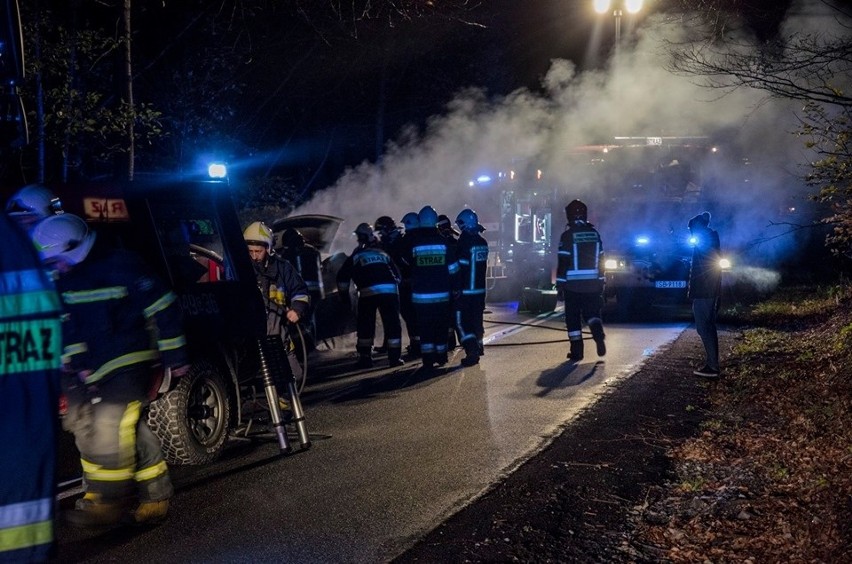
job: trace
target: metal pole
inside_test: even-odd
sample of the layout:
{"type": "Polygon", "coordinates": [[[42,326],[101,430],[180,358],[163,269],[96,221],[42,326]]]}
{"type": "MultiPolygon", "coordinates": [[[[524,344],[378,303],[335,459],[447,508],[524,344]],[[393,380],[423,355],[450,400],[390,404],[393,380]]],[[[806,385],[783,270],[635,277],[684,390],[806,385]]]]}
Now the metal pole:
{"type": "Polygon", "coordinates": [[[617,48],[620,43],[621,29],[622,9],[618,9],[614,10],[615,26],[615,42],[617,48]]]}

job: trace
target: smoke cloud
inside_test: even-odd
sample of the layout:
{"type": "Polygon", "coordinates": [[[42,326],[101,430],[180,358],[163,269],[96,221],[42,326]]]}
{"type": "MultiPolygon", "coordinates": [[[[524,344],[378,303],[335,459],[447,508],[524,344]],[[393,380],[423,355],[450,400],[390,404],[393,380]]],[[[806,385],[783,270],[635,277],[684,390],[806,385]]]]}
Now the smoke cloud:
{"type": "MultiPolygon", "coordinates": [[[[611,57],[603,70],[579,72],[571,61],[554,59],[538,93],[522,89],[494,100],[477,87],[462,91],[447,105],[446,113],[432,117],[424,130],[408,129],[389,145],[380,163],[366,162],[345,172],[335,184],[317,193],[314,198],[295,212],[346,216],[335,250],[350,251],[354,241],[346,235],[361,221],[372,222],[383,214],[400,220],[404,214],[428,204],[453,218],[466,205],[487,216],[487,207],[498,202],[485,203],[468,182],[478,176],[513,169],[526,179],[541,170],[542,184],[555,195],[554,210],[559,210],[575,197],[597,203],[599,210],[590,205],[590,214],[604,235],[604,244],[618,238],[618,231],[660,217],[660,210],[646,209],[647,217],[606,215],[612,182],[598,173],[607,168],[588,165],[594,151],[584,153],[582,166],[574,156],[576,147],[613,144],[616,136],[657,137],[703,136],[723,139],[716,153],[706,153],[707,161],[690,163],[704,171],[705,188],[697,202],[683,204],[672,227],[684,229],[689,218],[703,210],[707,199],[714,202],[712,226],[719,230],[724,247],[770,264],[804,244],[801,237],[785,236],[790,224],[810,221],[790,212],[791,208],[803,206],[808,191],[801,180],[813,156],[795,135],[801,103],[769,98],[765,92],[744,88],[724,92],[699,86],[699,78],[675,75],[667,71],[667,45],[678,43],[690,33],[681,22],[651,17],[611,57]]],[[[818,1],[803,0],[791,9],[785,33],[818,31],[827,37],[849,32],[849,25],[818,1]]],[[[553,229],[557,237],[564,224],[563,217],[554,215],[553,229]]],[[[603,153],[597,158],[613,160],[614,156],[603,153]]],[[[640,161],[629,166],[647,166],[640,161]]]]}

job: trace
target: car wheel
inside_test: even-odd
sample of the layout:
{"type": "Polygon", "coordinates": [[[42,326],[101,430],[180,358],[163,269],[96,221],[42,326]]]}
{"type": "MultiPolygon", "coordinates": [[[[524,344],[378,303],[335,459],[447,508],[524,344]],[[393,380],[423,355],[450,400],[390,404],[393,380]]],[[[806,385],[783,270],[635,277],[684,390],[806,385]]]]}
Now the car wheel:
{"type": "Polygon", "coordinates": [[[165,458],[169,463],[181,465],[195,465],[209,463],[220,455],[227,438],[230,415],[229,391],[220,373],[209,362],[200,362],[193,365],[189,373],[182,377],[175,388],[151,404],[148,416],[148,425],[161,442],[165,458]]]}

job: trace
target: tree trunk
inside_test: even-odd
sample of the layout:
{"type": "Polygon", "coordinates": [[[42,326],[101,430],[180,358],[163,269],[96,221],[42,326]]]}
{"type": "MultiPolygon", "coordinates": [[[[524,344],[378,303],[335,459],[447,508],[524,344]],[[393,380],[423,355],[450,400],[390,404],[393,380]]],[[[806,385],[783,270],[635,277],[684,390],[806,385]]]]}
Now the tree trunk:
{"type": "Polygon", "coordinates": [[[127,129],[128,141],[128,167],[127,172],[128,176],[128,180],[133,180],[134,176],[135,152],[135,134],[134,130],[135,118],[135,109],[133,93],[132,63],[131,48],[131,10],[132,0],[124,0],[123,16],[125,31],[125,69],[127,110],[129,114],[127,129]]]}

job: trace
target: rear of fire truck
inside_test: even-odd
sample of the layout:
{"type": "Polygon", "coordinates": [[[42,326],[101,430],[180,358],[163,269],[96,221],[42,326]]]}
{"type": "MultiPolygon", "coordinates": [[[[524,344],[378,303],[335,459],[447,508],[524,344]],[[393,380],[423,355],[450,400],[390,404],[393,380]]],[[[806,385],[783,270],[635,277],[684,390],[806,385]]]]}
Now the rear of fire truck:
{"type": "Polygon", "coordinates": [[[493,302],[517,301],[519,308],[532,311],[550,311],[556,306],[556,292],[553,288],[553,269],[555,265],[552,254],[554,232],[553,223],[553,207],[558,204],[558,194],[555,188],[546,181],[540,169],[525,171],[508,169],[489,174],[483,174],[469,181],[467,199],[471,207],[477,211],[481,223],[485,229],[483,235],[489,243],[489,257],[487,275],[487,299],[493,302]]]}

